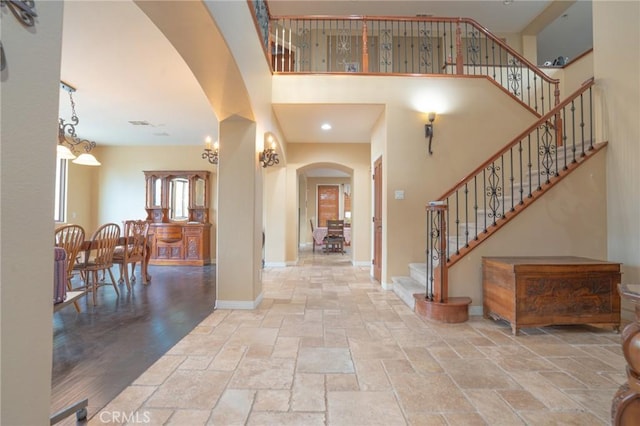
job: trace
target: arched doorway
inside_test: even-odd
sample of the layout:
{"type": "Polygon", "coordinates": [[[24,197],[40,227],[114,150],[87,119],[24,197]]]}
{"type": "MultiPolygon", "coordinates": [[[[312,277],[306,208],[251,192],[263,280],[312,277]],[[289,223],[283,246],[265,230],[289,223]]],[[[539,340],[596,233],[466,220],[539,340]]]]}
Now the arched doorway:
{"type": "Polygon", "coordinates": [[[345,251],[347,255],[351,255],[351,227],[353,219],[353,210],[354,206],[352,202],[353,171],[347,167],[335,164],[312,164],[298,170],[298,247],[299,255],[307,251],[322,253],[323,249],[323,232],[326,232],[327,220],[335,219],[344,220],[346,245],[345,251]]]}

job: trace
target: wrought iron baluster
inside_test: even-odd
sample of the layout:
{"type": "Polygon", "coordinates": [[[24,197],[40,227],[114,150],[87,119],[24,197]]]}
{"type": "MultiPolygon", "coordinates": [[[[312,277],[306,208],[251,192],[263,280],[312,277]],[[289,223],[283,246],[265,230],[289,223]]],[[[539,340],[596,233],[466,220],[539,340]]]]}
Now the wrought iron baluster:
{"type": "Polygon", "coordinates": [[[420,61],[419,65],[420,71],[424,65],[425,72],[428,72],[430,66],[433,72],[433,48],[431,38],[431,32],[425,28],[419,30],[420,44],[420,61]]]}
{"type": "Polygon", "coordinates": [[[496,166],[494,161],[486,168],[489,173],[488,180],[489,186],[485,195],[489,198],[489,211],[488,216],[493,219],[492,225],[496,225],[497,220],[502,216],[499,212],[501,203],[500,198],[503,192],[500,177],[497,173],[501,171],[501,166],[496,166]]]}
{"type": "Polygon", "coordinates": [[[537,163],[537,167],[538,185],[537,189],[540,190],[541,188],[541,173],[540,167],[541,169],[540,148],[540,140],[539,127],[537,127],[536,130],[536,143],[537,147],[536,151],[537,163]]]}
{"type": "Polygon", "coordinates": [[[485,63],[486,75],[490,75],[489,70],[489,51],[488,42],[489,38],[485,36],[484,35],[485,46],[485,50],[484,48],[485,54],[485,63]]]}
{"type": "Polygon", "coordinates": [[[509,90],[515,97],[521,98],[521,83],[522,77],[520,67],[520,63],[516,57],[512,57],[509,59],[508,76],[509,86],[509,90]]]}
{"type": "Polygon", "coordinates": [[[532,198],[532,189],[533,185],[532,176],[532,166],[533,166],[532,162],[531,141],[531,134],[527,135],[528,141],[528,167],[529,185],[529,189],[528,198],[532,198]]]}
{"type": "MultiPolygon", "coordinates": [[[[534,108],[535,111],[538,111],[538,100],[539,102],[538,96],[538,92],[537,75],[534,75],[534,97],[535,101],[534,108]]],[[[541,101],[542,107],[543,110],[544,108],[544,101],[541,101]]],[[[540,93],[543,93],[543,89],[541,86],[540,93]]],[[[545,83],[541,79],[541,84],[545,83]]],[[[542,95],[542,99],[544,99],[544,95],[542,95]]]]}
{"type": "MultiPolygon", "coordinates": [[[[449,22],[450,45],[450,52],[449,57],[451,61],[453,66],[453,61],[454,55],[453,57],[454,49],[454,45],[453,43],[455,42],[454,37],[455,32],[453,29],[452,22],[449,22]]],[[[451,69],[455,70],[455,66],[451,69]]],[[[455,71],[452,73],[455,74],[455,71]]]]}
{"type": "MultiPolygon", "coordinates": [[[[409,34],[409,38],[411,41],[410,49],[411,51],[411,67],[412,73],[416,73],[415,64],[415,58],[416,58],[415,54],[415,50],[416,48],[414,36],[413,37],[414,31],[414,23],[412,20],[409,24],[410,29],[409,34]]],[[[418,74],[420,71],[420,69],[418,69],[418,74]]]]}
{"type": "MultiPolygon", "coordinates": [[[[561,122],[560,126],[561,132],[560,130],[560,135],[562,147],[564,155],[564,165],[563,169],[566,170],[568,169],[567,165],[569,160],[568,157],[568,152],[569,148],[567,144],[567,139],[566,128],[567,124],[566,117],[566,112],[565,108],[561,108],[556,115],[561,122]]],[[[575,161],[575,154],[574,159],[575,161]]]]}
{"type": "Polygon", "coordinates": [[[520,200],[519,204],[521,205],[525,202],[523,201],[524,195],[523,197],[524,191],[524,178],[523,174],[524,170],[523,161],[522,154],[523,156],[523,150],[522,141],[521,139],[518,143],[519,159],[520,181],[520,200]]]}
{"type": "MultiPolygon", "coordinates": [[[[440,23],[436,23],[436,29],[437,51],[437,56],[438,60],[437,67],[434,71],[436,73],[440,73],[442,68],[442,62],[444,62],[445,51],[444,51],[442,43],[442,39],[440,33],[440,23]]],[[[433,23],[431,23],[431,27],[433,28],[433,23]]]]}
{"type": "Polygon", "coordinates": [[[484,225],[484,233],[487,233],[487,216],[488,218],[487,211],[487,198],[486,196],[487,190],[486,169],[483,169],[483,197],[484,225]]]}
{"type": "Polygon", "coordinates": [[[492,78],[497,81],[496,76],[496,65],[497,61],[496,60],[495,43],[496,42],[492,41],[492,48],[491,46],[492,54],[492,67],[493,71],[492,78]]]}
{"type": "Polygon", "coordinates": [[[468,182],[465,182],[464,192],[465,202],[465,247],[469,246],[469,227],[468,206],[468,182]]]}
{"type": "MultiPolygon", "coordinates": [[[[501,168],[501,180],[503,187],[505,183],[504,172],[504,154],[502,154],[500,158],[501,168]]],[[[502,213],[500,217],[504,217],[505,209],[505,193],[504,188],[503,188],[501,196],[502,200],[502,213]]]]}
{"type": "Polygon", "coordinates": [[[472,29],[471,31],[467,30],[468,26],[469,25],[465,24],[465,34],[467,34],[468,45],[467,50],[467,58],[468,66],[472,66],[474,75],[477,73],[476,70],[480,62],[479,55],[481,54],[480,50],[478,36],[478,32],[472,29]]]}
{"type": "Polygon", "coordinates": [[[580,126],[581,130],[582,152],[582,156],[586,156],[585,142],[584,125],[585,127],[584,118],[584,99],[583,94],[581,94],[579,100],[580,98],[580,126]]]}
{"type": "MultiPolygon", "coordinates": [[[[531,105],[531,71],[532,71],[528,66],[527,68],[527,102],[526,100],[527,105],[531,105]]],[[[536,74],[534,73],[533,82],[535,88],[536,80],[536,74]]]]}
{"type": "Polygon", "coordinates": [[[478,241],[478,225],[479,227],[478,219],[478,199],[477,178],[477,173],[474,177],[474,214],[475,220],[474,219],[475,226],[474,239],[478,241]]]}
{"type": "Polygon", "coordinates": [[[553,159],[556,149],[553,143],[553,136],[550,123],[547,119],[538,129],[542,129],[542,146],[539,145],[538,151],[539,165],[541,160],[543,169],[538,171],[540,175],[546,176],[546,180],[545,183],[549,184],[554,164],[554,160],[553,159]]]}
{"type": "Polygon", "coordinates": [[[557,131],[557,127],[550,125],[550,127],[553,131],[553,133],[552,133],[554,137],[552,138],[553,144],[553,149],[555,156],[555,176],[558,177],[559,175],[559,160],[558,156],[559,154],[558,145],[559,147],[558,142],[559,142],[557,138],[558,133],[557,131]]]}
{"type": "MultiPolygon", "coordinates": [[[[455,253],[459,255],[459,250],[460,246],[459,241],[459,222],[460,224],[459,215],[459,192],[457,189],[455,192],[456,215],[456,221],[455,219],[456,227],[455,235],[456,239],[456,249],[455,253]]],[[[451,230],[448,231],[451,232],[451,230]]]]}
{"type": "Polygon", "coordinates": [[[408,48],[408,44],[407,21],[403,21],[403,33],[404,55],[404,63],[405,73],[409,73],[409,67],[408,54],[407,50],[408,48]]]}
{"type": "Polygon", "coordinates": [[[593,104],[592,87],[589,87],[588,91],[589,93],[589,121],[590,125],[589,127],[590,131],[590,135],[589,150],[593,150],[595,141],[594,140],[594,132],[593,111],[593,104]]]}
{"type": "MultiPolygon", "coordinates": [[[[513,146],[512,146],[509,151],[510,155],[510,176],[509,181],[510,179],[511,199],[511,206],[510,210],[512,213],[515,209],[514,208],[514,195],[515,197],[514,188],[514,180],[515,182],[514,173],[513,151],[513,146]]],[[[504,213],[504,208],[503,210],[503,215],[504,213]]]]}
{"type": "MultiPolygon", "coordinates": [[[[573,146],[576,146],[576,151],[578,148],[577,149],[576,135],[576,125],[575,108],[576,110],[575,104],[575,100],[572,100],[569,108],[571,112],[572,134],[573,146]]],[[[580,155],[581,156],[585,155],[584,154],[584,149],[583,149],[580,155]]]]}

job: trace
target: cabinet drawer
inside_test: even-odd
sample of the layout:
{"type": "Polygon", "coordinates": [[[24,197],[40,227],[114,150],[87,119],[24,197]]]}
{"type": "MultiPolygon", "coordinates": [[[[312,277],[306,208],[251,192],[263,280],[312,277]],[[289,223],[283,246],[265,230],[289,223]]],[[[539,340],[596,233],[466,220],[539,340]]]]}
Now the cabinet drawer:
{"type": "Polygon", "coordinates": [[[155,231],[156,239],[159,242],[171,243],[179,241],[182,239],[182,228],[177,226],[169,226],[165,227],[157,227],[155,231]]]}

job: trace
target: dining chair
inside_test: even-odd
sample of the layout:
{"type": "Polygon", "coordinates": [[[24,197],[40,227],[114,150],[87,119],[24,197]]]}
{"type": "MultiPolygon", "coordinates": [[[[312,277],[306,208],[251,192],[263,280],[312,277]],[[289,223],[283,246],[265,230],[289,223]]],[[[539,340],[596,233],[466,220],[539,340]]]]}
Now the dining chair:
{"type": "Polygon", "coordinates": [[[91,237],[90,244],[87,248],[81,261],[75,264],[74,269],[80,272],[84,280],[85,286],[85,290],[93,292],[93,305],[97,305],[97,289],[103,285],[98,282],[98,271],[108,272],[117,295],[120,295],[112,271],[114,251],[120,237],[120,227],[114,223],[108,223],[99,227],[91,237]]]}
{"type": "MultiPolygon", "coordinates": [[[[73,272],[77,256],[84,242],[85,236],[85,231],[80,225],[68,224],[69,225],[64,225],[56,229],[54,234],[55,238],[55,246],[63,248],[66,253],[66,261],[67,281],[66,285],[68,290],[72,290],[72,285],[71,280],[74,274],[73,272]]],[[[75,301],[74,306],[77,312],[80,312],[79,302],[75,301]]]]}
{"type": "Polygon", "coordinates": [[[311,229],[312,241],[313,246],[312,251],[315,252],[315,249],[316,245],[319,246],[324,246],[324,242],[322,243],[320,243],[316,242],[315,235],[315,230],[312,219],[310,219],[310,225],[311,229]]]}
{"type": "MultiPolygon", "coordinates": [[[[113,263],[119,265],[120,273],[119,283],[123,283],[123,277],[128,289],[131,290],[131,282],[136,282],[135,271],[136,263],[141,262],[141,266],[144,261],[147,253],[147,243],[149,228],[149,223],[145,220],[126,220],[124,223],[124,232],[125,244],[115,248],[113,259],[113,263]],[[128,265],[131,265],[131,277],[129,276],[128,265]]],[[[143,271],[141,270],[142,280],[146,284],[146,278],[143,271]]]]}
{"type": "Polygon", "coordinates": [[[344,220],[327,220],[327,236],[325,240],[325,252],[337,252],[344,253],[344,220]]]}

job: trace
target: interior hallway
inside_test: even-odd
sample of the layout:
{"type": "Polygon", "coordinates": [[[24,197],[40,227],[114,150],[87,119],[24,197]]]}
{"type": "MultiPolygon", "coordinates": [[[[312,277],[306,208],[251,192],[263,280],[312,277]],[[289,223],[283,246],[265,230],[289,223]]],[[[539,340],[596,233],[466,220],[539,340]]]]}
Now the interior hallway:
{"type": "Polygon", "coordinates": [[[500,424],[557,425],[562,424],[609,425],[611,398],[626,378],[619,333],[585,326],[552,327],[523,330],[522,335],[513,338],[507,325],[473,316],[467,323],[450,325],[423,321],[407,308],[391,291],[383,291],[370,277],[368,267],[351,267],[347,255],[311,253],[311,249],[302,253],[300,266],[264,270],[264,300],[257,310],[216,310],[89,421],[92,425],[115,420],[114,416],[130,415],[150,419],[150,424],[281,425],[495,425],[500,424]]]}

